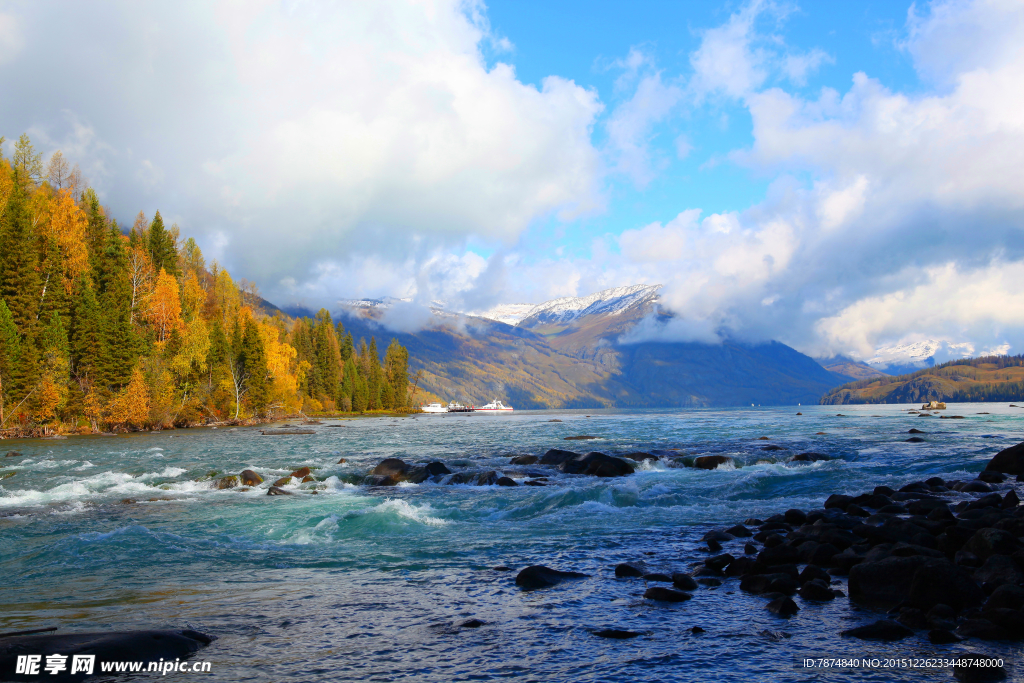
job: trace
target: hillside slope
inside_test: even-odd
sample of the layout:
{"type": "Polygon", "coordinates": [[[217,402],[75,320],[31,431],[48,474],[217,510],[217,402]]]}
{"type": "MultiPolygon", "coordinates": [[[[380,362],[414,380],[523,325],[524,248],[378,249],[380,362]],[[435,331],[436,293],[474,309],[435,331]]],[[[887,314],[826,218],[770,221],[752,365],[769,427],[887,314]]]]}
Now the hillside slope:
{"type": "Polygon", "coordinates": [[[988,356],[979,358],[955,360],[941,365],[894,377],[871,378],[842,385],[831,390],[819,400],[822,404],[905,403],[921,403],[933,400],[953,402],[997,401],[1024,401],[1024,356],[988,356]]]}

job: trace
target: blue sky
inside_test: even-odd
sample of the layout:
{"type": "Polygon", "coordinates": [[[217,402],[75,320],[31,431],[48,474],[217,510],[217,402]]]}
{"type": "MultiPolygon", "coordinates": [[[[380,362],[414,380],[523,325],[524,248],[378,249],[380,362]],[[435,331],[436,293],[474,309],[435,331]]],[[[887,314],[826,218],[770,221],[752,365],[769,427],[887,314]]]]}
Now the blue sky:
{"type": "Polygon", "coordinates": [[[1024,352],[1024,5],[1017,0],[935,0],[920,2],[564,2],[449,0],[310,1],[36,2],[0,1],[0,114],[9,142],[25,131],[47,156],[58,149],[76,162],[121,222],[158,210],[236,276],[255,281],[272,302],[334,307],[343,298],[399,296],[421,307],[439,299],[462,311],[482,311],[501,303],[532,302],[630,284],[663,284],[662,305],[676,315],[670,325],[650,331],[657,338],[700,341],[777,339],[813,355],[847,354],[868,359],[881,347],[930,340],[979,352],[1024,352]]]}

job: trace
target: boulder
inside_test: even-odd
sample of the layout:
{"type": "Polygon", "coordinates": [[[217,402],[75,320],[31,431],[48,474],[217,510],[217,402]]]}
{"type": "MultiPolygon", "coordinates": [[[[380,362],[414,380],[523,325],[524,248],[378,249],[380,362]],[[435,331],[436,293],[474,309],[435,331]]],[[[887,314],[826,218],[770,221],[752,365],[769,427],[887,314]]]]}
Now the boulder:
{"type": "Polygon", "coordinates": [[[539,460],[538,456],[532,455],[521,455],[513,457],[510,461],[510,464],[515,465],[523,465],[521,466],[531,465],[537,463],[539,460]]]}
{"type": "Polygon", "coordinates": [[[658,456],[650,453],[642,452],[630,452],[622,456],[623,458],[627,458],[636,462],[655,461],[659,460],[658,456]]]}
{"type": "Polygon", "coordinates": [[[1003,450],[994,456],[986,466],[985,471],[992,471],[1015,475],[1024,474],[1024,442],[1003,450]]]}
{"type": "Polygon", "coordinates": [[[252,470],[248,469],[241,472],[239,476],[239,479],[242,485],[254,487],[258,485],[264,481],[262,477],[252,470]]]}
{"type": "Polygon", "coordinates": [[[567,461],[579,457],[578,453],[573,452],[560,449],[550,449],[539,459],[539,464],[553,466],[558,466],[567,461]]]}
{"type": "Polygon", "coordinates": [[[599,631],[593,632],[593,635],[603,638],[616,639],[630,639],[642,635],[642,633],[632,631],[616,629],[607,629],[599,631]]]}
{"type": "Polygon", "coordinates": [[[994,555],[1010,555],[1024,548],[1024,544],[1010,533],[1001,529],[989,528],[984,528],[977,531],[967,542],[964,547],[983,561],[994,555]]]}
{"type": "Polygon", "coordinates": [[[790,460],[790,462],[813,462],[830,460],[831,458],[825,454],[813,452],[807,452],[803,453],[799,453],[793,456],[790,460]]]}
{"type": "Polygon", "coordinates": [[[666,602],[682,602],[692,598],[691,594],[681,591],[673,589],[661,587],[650,587],[645,592],[643,598],[648,599],[666,602]]]}
{"type": "Polygon", "coordinates": [[[796,603],[790,597],[780,597],[769,602],[766,607],[769,611],[780,616],[785,617],[792,616],[800,610],[796,603]]]}
{"type": "Polygon", "coordinates": [[[698,588],[697,582],[689,575],[682,573],[673,573],[671,578],[674,586],[679,589],[685,591],[692,591],[698,588]]]}
{"type": "Polygon", "coordinates": [[[852,600],[868,603],[895,605],[906,600],[909,595],[912,581],[918,568],[925,564],[927,558],[915,556],[913,557],[889,557],[877,561],[857,563],[849,569],[849,595],[852,600]]]}
{"type": "MultiPolygon", "coordinates": [[[[963,568],[955,565],[947,560],[926,559],[914,572],[906,602],[911,606],[927,610],[938,604],[950,605],[954,610],[961,611],[979,606],[985,601],[985,594],[967,571],[963,568]]],[[[920,558],[892,558],[916,560],[920,558]]]]}
{"type": "Polygon", "coordinates": [[[854,501],[853,497],[841,494],[831,494],[826,500],[823,506],[825,509],[836,508],[844,509],[854,501]]]}
{"type": "Polygon", "coordinates": [[[292,479],[291,475],[277,479],[272,485],[274,487],[279,487],[291,484],[292,479]]]}
{"type": "Polygon", "coordinates": [[[290,476],[301,479],[311,474],[311,470],[307,465],[293,472],[290,476]]]}
{"type": "Polygon", "coordinates": [[[996,588],[989,597],[984,606],[984,610],[1004,608],[1018,610],[1024,607],[1024,588],[1016,585],[1009,584],[1005,584],[996,588]]]}
{"type": "Polygon", "coordinates": [[[1010,633],[1005,629],[984,618],[965,619],[960,623],[956,630],[956,634],[963,638],[976,638],[980,640],[993,641],[1007,641],[1013,639],[1010,633]]]}
{"type": "Polygon", "coordinates": [[[585,578],[590,575],[577,572],[564,572],[540,565],[532,565],[520,571],[516,578],[516,584],[525,590],[531,590],[556,585],[566,580],[585,578]]]}
{"type": "Polygon", "coordinates": [[[892,641],[898,640],[914,634],[912,630],[893,620],[880,620],[871,624],[843,631],[840,634],[844,637],[853,637],[864,640],[869,640],[892,641]]]}
{"type": "Polygon", "coordinates": [[[451,474],[451,471],[442,463],[438,461],[427,463],[423,468],[427,475],[431,476],[438,476],[451,474]]]}
{"type": "Polygon", "coordinates": [[[486,471],[478,474],[474,479],[472,483],[478,486],[488,486],[497,484],[499,477],[496,471],[486,471]]]}
{"type": "Polygon", "coordinates": [[[836,596],[827,582],[821,579],[814,579],[805,582],[798,592],[801,597],[806,600],[823,601],[833,600],[836,596]]]}
{"type": "Polygon", "coordinates": [[[1024,585],[1024,574],[1012,558],[1005,555],[991,555],[981,567],[975,570],[974,575],[975,580],[983,586],[987,585],[990,591],[998,587],[1005,585],[1017,586],[1024,585]]]}
{"type": "Polygon", "coordinates": [[[726,456],[714,455],[696,457],[692,465],[698,469],[713,470],[722,465],[733,463],[733,459],[726,456]]]}
{"type": "Polygon", "coordinates": [[[216,483],[216,488],[221,490],[233,488],[239,485],[239,478],[235,475],[231,475],[220,478],[216,483]]]}
{"type": "Polygon", "coordinates": [[[18,451],[9,451],[6,453],[6,457],[22,457],[22,453],[18,451]]]}
{"type": "Polygon", "coordinates": [[[411,466],[400,459],[396,458],[387,458],[379,463],[371,472],[371,475],[379,477],[387,477],[396,483],[407,480],[407,474],[411,466]]]}
{"type": "Polygon", "coordinates": [[[615,566],[615,575],[617,578],[638,577],[642,577],[646,572],[641,568],[633,564],[627,563],[621,563],[615,566]]]}
{"type": "Polygon", "coordinates": [[[507,476],[503,476],[498,479],[496,483],[498,486],[513,487],[518,486],[517,482],[507,476]]]}
{"type": "Polygon", "coordinates": [[[735,537],[745,538],[752,536],[752,532],[745,526],[741,524],[731,527],[723,532],[735,537]]]}
{"type": "Polygon", "coordinates": [[[564,461],[558,466],[561,471],[568,474],[581,474],[602,477],[616,477],[628,475],[634,473],[634,467],[621,458],[617,458],[598,452],[590,452],[585,455],[564,461]]]}
{"type": "Polygon", "coordinates": [[[280,488],[276,486],[272,486],[267,490],[267,495],[270,496],[295,495],[293,493],[284,489],[280,488]]]}

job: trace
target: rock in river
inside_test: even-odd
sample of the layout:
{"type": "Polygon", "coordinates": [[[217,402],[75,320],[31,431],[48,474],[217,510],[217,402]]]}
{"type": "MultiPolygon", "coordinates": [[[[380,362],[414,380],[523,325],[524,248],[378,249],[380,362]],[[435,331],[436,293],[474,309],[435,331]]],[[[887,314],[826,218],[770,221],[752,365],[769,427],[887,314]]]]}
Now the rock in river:
{"type": "Polygon", "coordinates": [[[912,630],[895,621],[889,620],[880,620],[871,624],[843,631],[840,633],[844,637],[853,637],[865,640],[874,640],[891,641],[898,640],[914,634],[912,630]]]}
{"type": "Polygon", "coordinates": [[[242,484],[246,486],[256,486],[264,481],[262,477],[252,470],[248,469],[240,472],[239,478],[242,484]]]}
{"type": "Polygon", "coordinates": [[[625,460],[617,458],[598,452],[593,452],[565,461],[558,468],[568,474],[581,474],[602,477],[616,477],[628,475],[634,473],[634,467],[625,460]]]}
{"type": "Polygon", "coordinates": [[[644,598],[654,600],[668,602],[682,602],[691,599],[691,595],[687,593],[677,590],[661,587],[651,587],[646,590],[644,594],[644,598]]]}
{"type": "Polygon", "coordinates": [[[577,572],[564,572],[540,565],[532,565],[520,571],[516,578],[516,585],[528,590],[557,585],[563,581],[573,579],[585,578],[590,575],[577,572]]]}
{"type": "Polygon", "coordinates": [[[716,455],[710,455],[708,456],[701,456],[696,458],[693,463],[693,466],[700,469],[713,470],[722,465],[734,463],[732,459],[726,456],[716,455]]]}
{"type": "Polygon", "coordinates": [[[1024,442],[1008,448],[995,455],[987,465],[984,471],[993,471],[1015,475],[1024,474],[1024,442]]]}

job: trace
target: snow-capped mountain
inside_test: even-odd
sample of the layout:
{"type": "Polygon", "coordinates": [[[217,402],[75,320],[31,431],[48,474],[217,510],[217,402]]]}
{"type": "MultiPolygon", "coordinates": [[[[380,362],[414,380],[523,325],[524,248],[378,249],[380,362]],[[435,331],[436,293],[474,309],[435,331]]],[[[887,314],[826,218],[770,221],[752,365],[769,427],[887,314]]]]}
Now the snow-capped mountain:
{"type": "Polygon", "coordinates": [[[585,316],[594,314],[617,315],[658,301],[660,285],[632,285],[604,290],[584,297],[562,297],[539,304],[504,304],[474,315],[514,325],[522,325],[559,323],[564,324],[585,316]]]}
{"type": "Polygon", "coordinates": [[[876,349],[874,356],[865,360],[868,365],[890,373],[909,372],[950,360],[975,356],[975,345],[969,342],[954,343],[941,340],[928,339],[914,342],[901,343],[876,349]]]}

